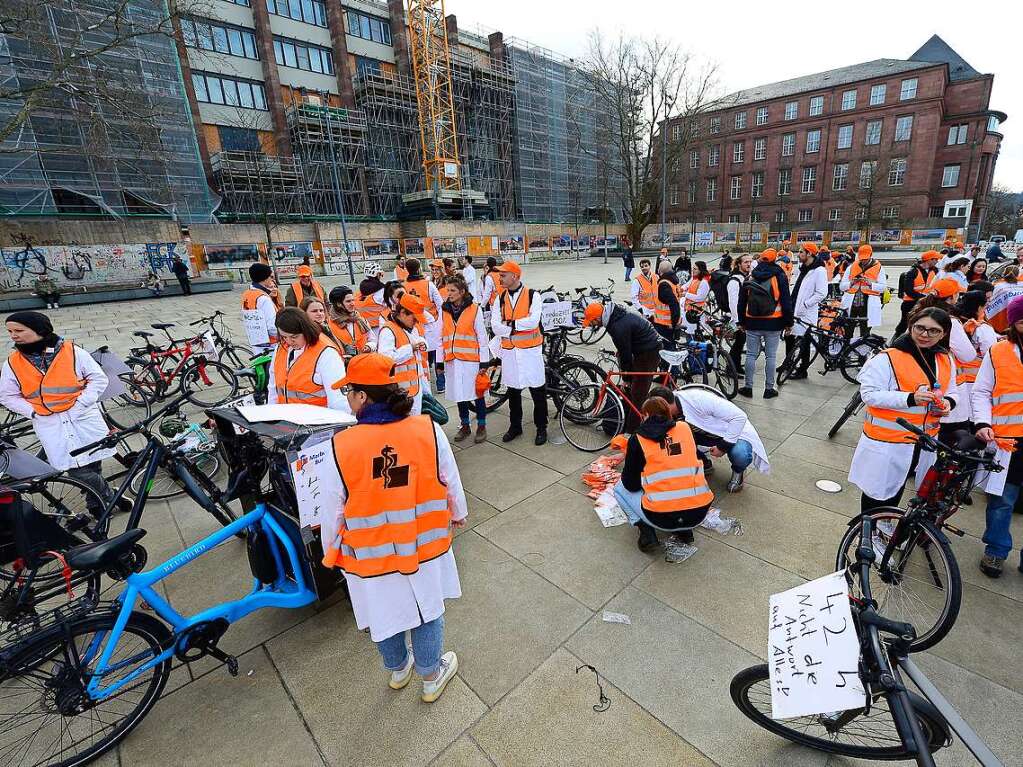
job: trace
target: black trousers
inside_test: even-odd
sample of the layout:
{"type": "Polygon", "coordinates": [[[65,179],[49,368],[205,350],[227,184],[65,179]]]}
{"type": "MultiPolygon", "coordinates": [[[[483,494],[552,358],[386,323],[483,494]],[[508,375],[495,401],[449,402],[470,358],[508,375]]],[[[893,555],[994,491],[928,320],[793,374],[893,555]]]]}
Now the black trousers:
{"type": "Polygon", "coordinates": [[[178,275],[177,278],[181,287],[183,295],[191,295],[192,291],[191,289],[190,278],[186,275],[178,275]]]}
{"type": "Polygon", "coordinates": [[[746,332],[741,328],[737,328],[735,332],[734,339],[731,347],[729,353],[736,370],[741,373],[744,372],[746,332]]]}
{"type": "Polygon", "coordinates": [[[793,348],[798,344],[799,349],[794,372],[798,371],[804,373],[808,370],[811,352],[811,338],[808,331],[801,336],[788,335],[784,337],[786,353],[786,358],[790,355],[793,348]]]}
{"type": "MultiPolygon", "coordinates": [[[[546,389],[545,385],[528,389],[533,402],[533,421],[537,429],[546,429],[548,422],[548,411],[546,389]]],[[[522,430],[522,389],[508,388],[509,416],[512,429],[522,430]]]]}

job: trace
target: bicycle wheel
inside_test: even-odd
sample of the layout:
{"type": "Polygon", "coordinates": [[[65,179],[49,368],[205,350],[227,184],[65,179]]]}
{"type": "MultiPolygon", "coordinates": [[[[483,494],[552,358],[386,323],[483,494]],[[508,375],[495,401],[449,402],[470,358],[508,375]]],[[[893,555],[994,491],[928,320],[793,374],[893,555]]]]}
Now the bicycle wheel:
{"type": "MultiPolygon", "coordinates": [[[[879,613],[892,620],[911,623],[916,629],[917,637],[910,646],[911,651],[925,650],[936,644],[951,630],[961,608],[962,584],[959,568],[947,538],[928,519],[917,519],[915,532],[910,533],[902,544],[892,552],[886,573],[880,570],[882,556],[890,545],[891,537],[905,513],[901,509],[889,507],[870,511],[875,531],[873,544],[877,558],[870,575],[870,587],[879,613]]],[[[860,516],[847,529],[839,547],[835,569],[845,569],[856,557],[856,550],[860,542],[860,516]]],[[[853,596],[860,596],[857,579],[852,588],[853,596]]]]}
{"type": "Polygon", "coordinates": [[[779,388],[787,381],[795,369],[799,355],[799,342],[791,346],[781,364],[777,367],[776,381],[779,388]]]}
{"type": "MultiPolygon", "coordinates": [[[[109,751],[143,719],[162,694],[170,672],[170,659],[157,664],[112,696],[101,701],[90,701],[83,681],[91,678],[102,647],[118,616],[112,614],[84,616],[66,623],[62,632],[44,632],[25,641],[0,672],[0,754],[1,764],[28,764],[52,767],[78,767],[109,751]]],[[[107,665],[113,669],[102,677],[103,688],[122,679],[163,652],[162,643],[170,637],[166,626],[156,619],[135,611],[130,617],[107,665]]]]}
{"type": "MultiPolygon", "coordinates": [[[[742,713],[759,726],[792,742],[826,752],[867,759],[894,760],[907,758],[909,754],[898,733],[886,697],[879,693],[872,694],[869,712],[860,710],[856,717],[839,728],[833,715],[815,715],[783,720],[771,719],[771,688],[768,665],[762,664],[742,670],[731,681],[730,692],[733,702],[742,713]]],[[[908,693],[922,732],[933,752],[950,743],[948,727],[932,705],[914,693],[908,693]]]]}
{"type": "Polygon", "coordinates": [[[553,372],[548,381],[548,394],[552,399],[555,405],[555,409],[559,409],[565,397],[571,390],[588,383],[599,383],[605,379],[605,372],[595,363],[576,357],[569,357],[555,364],[553,372]]]}
{"type": "MultiPolygon", "coordinates": [[[[157,469],[150,487],[146,495],[150,499],[168,499],[184,494],[185,490],[178,484],[175,477],[170,474],[162,466],[157,469]]],[[[200,472],[210,479],[218,473],[221,465],[220,459],[216,452],[202,452],[190,456],[192,462],[191,469],[193,473],[200,472]]],[[[140,471],[133,476],[129,484],[129,493],[136,498],[142,490],[142,483],[144,476],[144,472],[140,471]]]]}
{"type": "Polygon", "coordinates": [[[594,326],[588,326],[581,329],[579,336],[580,343],[584,345],[591,345],[602,339],[606,333],[606,328],[602,326],[592,327],[594,326]]]}
{"type": "Polygon", "coordinates": [[[127,429],[149,418],[152,410],[149,400],[141,388],[135,384],[125,382],[125,392],[110,399],[100,402],[100,407],[110,425],[119,430],[127,429]]]}
{"type": "Polygon", "coordinates": [[[235,396],[238,390],[238,380],[233,371],[221,362],[199,358],[197,362],[182,372],[180,388],[189,402],[203,408],[213,407],[235,396]]]}
{"type": "Polygon", "coordinates": [[[713,376],[715,385],[726,398],[731,400],[736,397],[739,387],[739,378],[734,363],[729,354],[722,349],[717,348],[714,360],[713,376]]]}
{"type": "Polygon", "coordinates": [[[860,338],[849,344],[839,361],[839,368],[843,377],[851,383],[858,383],[858,373],[865,363],[885,347],[883,339],[873,338],[860,338]]]}
{"type": "Polygon", "coordinates": [[[509,396],[507,388],[502,385],[502,370],[501,365],[491,365],[486,371],[490,381],[490,388],[485,397],[486,406],[487,412],[493,412],[505,402],[509,396]]]}
{"type": "Polygon", "coordinates": [[[137,358],[129,358],[126,362],[130,369],[129,373],[122,374],[121,377],[125,384],[135,386],[134,391],[138,391],[151,403],[157,402],[166,395],[166,386],[163,380],[160,367],[150,361],[137,358]]]}
{"type": "Polygon", "coordinates": [[[842,414],[828,432],[828,439],[833,438],[850,417],[858,411],[864,405],[858,389],[846,406],[842,414]]]}
{"type": "Polygon", "coordinates": [[[236,370],[247,366],[254,355],[252,350],[248,347],[228,342],[221,350],[219,354],[219,361],[236,370]]]}
{"type": "Polygon", "coordinates": [[[559,411],[559,421],[562,431],[568,442],[578,449],[587,452],[597,452],[608,447],[612,439],[623,431],[625,422],[625,413],[623,404],[620,398],[614,391],[605,388],[602,383],[583,385],[567,393],[559,411]]]}

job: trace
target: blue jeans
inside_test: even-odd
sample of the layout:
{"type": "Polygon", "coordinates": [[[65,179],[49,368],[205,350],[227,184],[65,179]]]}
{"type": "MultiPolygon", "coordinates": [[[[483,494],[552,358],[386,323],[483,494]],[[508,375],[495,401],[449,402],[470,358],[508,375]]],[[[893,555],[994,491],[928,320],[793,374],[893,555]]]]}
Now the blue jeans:
{"type": "Polygon", "coordinates": [[[737,473],[742,473],[753,463],[753,445],[748,441],[743,439],[739,439],[727,454],[733,471],[737,473]]]}
{"type": "Polygon", "coordinates": [[[631,278],[631,274],[634,267],[630,266],[625,266],[625,281],[628,282],[631,278]]]}
{"type": "Polygon", "coordinates": [[[781,331],[747,330],[746,335],[746,348],[747,354],[745,368],[745,386],[752,388],[754,383],[754,377],[756,362],[762,347],[765,351],[766,361],[766,376],[765,389],[776,389],[776,362],[777,350],[781,336],[781,331]]]}
{"type": "Polygon", "coordinates": [[[634,526],[642,522],[658,530],[666,532],[675,532],[679,530],[688,530],[693,528],[687,527],[674,529],[665,529],[651,523],[642,511],[642,491],[628,491],[620,480],[613,488],[615,498],[627,517],[630,523],[634,526]]]}
{"type": "MultiPolygon", "coordinates": [[[[438,669],[443,648],[444,628],[444,617],[442,615],[435,619],[411,629],[411,640],[416,671],[423,677],[431,675],[438,669]]],[[[406,632],[401,632],[381,641],[375,643],[383,659],[385,668],[389,671],[395,671],[403,669],[408,659],[408,648],[406,642],[406,632]]]]}
{"type": "Polygon", "coordinates": [[[457,403],[457,407],[460,419],[460,423],[464,426],[468,426],[470,422],[470,404],[474,406],[478,426],[485,426],[486,420],[486,404],[484,398],[477,398],[473,404],[467,401],[457,403]]]}
{"type": "Polygon", "coordinates": [[[1013,509],[1021,492],[1021,485],[1006,483],[1001,496],[988,495],[986,511],[986,527],[982,540],[986,544],[985,553],[1000,559],[1006,559],[1011,551],[1013,544],[1010,528],[1013,514],[1013,509]]]}

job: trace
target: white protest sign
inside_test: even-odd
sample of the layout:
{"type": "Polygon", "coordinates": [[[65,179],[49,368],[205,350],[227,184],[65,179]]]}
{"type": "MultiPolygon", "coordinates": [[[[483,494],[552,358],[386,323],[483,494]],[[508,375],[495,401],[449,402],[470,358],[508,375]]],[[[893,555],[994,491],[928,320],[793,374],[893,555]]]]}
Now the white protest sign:
{"type": "MultiPolygon", "coordinates": [[[[253,406],[256,404],[254,394],[248,394],[220,406],[221,407],[234,407],[253,406]]],[[[244,427],[232,423],[231,425],[234,431],[238,435],[244,435],[249,431],[244,427]]]]}
{"type": "Polygon", "coordinates": [[[296,494],[300,520],[300,527],[319,527],[323,515],[336,513],[340,503],[341,482],[333,454],[331,435],[327,435],[324,440],[313,445],[306,444],[294,454],[290,462],[290,466],[296,494]]]}
{"type": "Polygon", "coordinates": [[[95,351],[90,354],[106,375],[108,379],[107,387],[100,397],[100,401],[106,401],[122,394],[127,390],[120,376],[124,374],[130,374],[131,370],[120,357],[108,351],[95,351]]]}
{"type": "Polygon", "coordinates": [[[848,599],[848,586],[844,573],[840,571],[770,597],[768,658],[772,703],[772,719],[783,719],[845,710],[864,706],[865,694],[858,674],[859,644],[848,599]]]}
{"type": "Polygon", "coordinates": [[[214,337],[212,331],[207,331],[202,335],[204,353],[214,358],[218,356],[219,351],[214,337]]]}
{"type": "Polygon", "coordinates": [[[254,347],[259,346],[265,346],[270,343],[269,334],[262,315],[257,309],[243,309],[241,313],[241,318],[243,327],[246,333],[249,344],[254,347]]]}
{"type": "Polygon", "coordinates": [[[559,301],[555,302],[543,303],[541,306],[541,323],[544,330],[552,330],[562,327],[572,327],[572,304],[568,301],[559,301]]]}

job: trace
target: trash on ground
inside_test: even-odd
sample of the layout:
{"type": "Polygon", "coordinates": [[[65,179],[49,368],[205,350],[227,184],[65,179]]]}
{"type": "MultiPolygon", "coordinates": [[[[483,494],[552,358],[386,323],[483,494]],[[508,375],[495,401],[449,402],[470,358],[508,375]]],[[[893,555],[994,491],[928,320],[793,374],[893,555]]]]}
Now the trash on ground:
{"type": "Polygon", "coordinates": [[[608,623],[616,623],[628,625],[631,625],[631,620],[629,616],[624,614],[605,610],[602,614],[602,621],[608,623]]]}
{"type": "Polygon", "coordinates": [[[673,535],[667,538],[664,545],[665,553],[665,561],[668,563],[682,563],[699,551],[696,545],[685,543],[673,535]]]}
{"type": "Polygon", "coordinates": [[[743,534],[741,523],[737,518],[725,517],[721,517],[721,510],[716,507],[711,507],[702,522],[701,520],[700,526],[714,531],[722,535],[726,535],[730,534],[738,536],[743,534]]]}
{"type": "Polygon", "coordinates": [[[627,517],[617,502],[611,489],[607,489],[595,500],[595,510],[603,526],[608,527],[619,526],[628,522],[627,517]]]}
{"type": "Polygon", "coordinates": [[[626,516],[614,497],[613,490],[620,478],[620,472],[615,469],[625,460],[623,454],[612,454],[599,457],[591,463],[587,471],[582,474],[582,481],[591,488],[588,494],[595,502],[595,509],[601,522],[604,527],[610,527],[624,524],[628,521],[626,516]]]}

